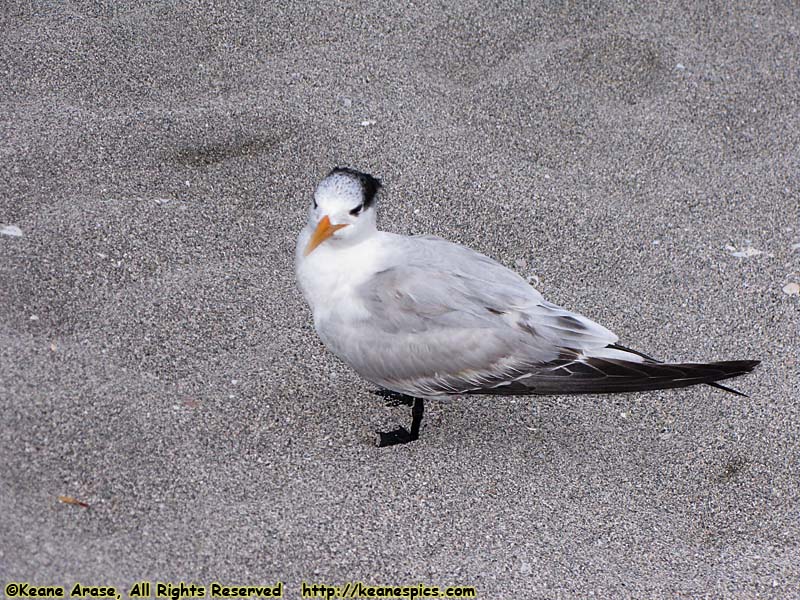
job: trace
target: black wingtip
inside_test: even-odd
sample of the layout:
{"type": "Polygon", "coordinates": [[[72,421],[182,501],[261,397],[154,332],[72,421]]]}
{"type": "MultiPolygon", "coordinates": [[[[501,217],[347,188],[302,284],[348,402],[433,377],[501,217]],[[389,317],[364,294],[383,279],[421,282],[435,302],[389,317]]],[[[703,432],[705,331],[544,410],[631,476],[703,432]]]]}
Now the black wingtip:
{"type": "MultiPolygon", "coordinates": [[[[743,360],[741,361],[729,361],[724,364],[734,367],[737,371],[736,374],[731,376],[737,376],[749,373],[762,362],[759,360],[743,360]]],[[[658,360],[639,351],[617,344],[610,344],[609,348],[617,349],[633,353],[645,359],[656,363],[665,364],[658,360]]],[[[737,390],[723,385],[716,382],[708,382],[707,385],[711,386],[724,391],[743,397],[749,398],[748,395],[737,390]]]]}
{"type": "MultiPolygon", "coordinates": [[[[728,364],[737,364],[740,371],[735,376],[746,374],[750,372],[762,362],[758,360],[751,360],[747,361],[732,361],[728,364]]],[[[729,387],[716,382],[709,382],[707,385],[741,397],[749,398],[749,395],[729,387]]]]}
{"type": "Polygon", "coordinates": [[[706,384],[708,385],[726,392],[734,394],[741,397],[749,398],[749,395],[732,388],[723,385],[715,382],[713,382],[706,384]]]}
{"type": "MultiPolygon", "coordinates": [[[[665,363],[649,361],[639,362],[592,357],[576,360],[568,356],[549,363],[526,379],[520,379],[513,385],[503,385],[502,392],[514,394],[528,393],[539,394],[607,393],[632,392],[686,387],[699,384],[706,384],[740,395],[745,395],[716,382],[750,373],[760,361],[723,361],[707,363],[665,363]]],[[[500,393],[500,387],[489,392],[482,389],[480,393],[500,393]]]]}
{"type": "Polygon", "coordinates": [[[748,361],[741,361],[749,366],[748,371],[749,372],[753,370],[753,369],[761,364],[761,360],[750,360],[748,361]]]}
{"type": "Polygon", "coordinates": [[[738,360],[736,361],[719,361],[708,364],[723,368],[733,376],[743,375],[751,372],[762,362],[758,360],[738,360]]]}

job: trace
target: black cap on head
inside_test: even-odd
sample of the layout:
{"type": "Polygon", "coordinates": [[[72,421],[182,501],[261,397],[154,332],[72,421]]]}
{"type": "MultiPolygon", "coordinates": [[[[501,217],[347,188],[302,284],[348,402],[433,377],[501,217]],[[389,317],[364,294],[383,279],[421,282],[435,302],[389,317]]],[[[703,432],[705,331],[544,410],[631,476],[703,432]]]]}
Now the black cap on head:
{"type": "Polygon", "coordinates": [[[334,167],[327,176],[338,174],[345,174],[357,180],[361,185],[364,196],[364,208],[370,207],[373,203],[378,192],[382,187],[381,181],[369,174],[358,171],[348,167],[334,167]]]}

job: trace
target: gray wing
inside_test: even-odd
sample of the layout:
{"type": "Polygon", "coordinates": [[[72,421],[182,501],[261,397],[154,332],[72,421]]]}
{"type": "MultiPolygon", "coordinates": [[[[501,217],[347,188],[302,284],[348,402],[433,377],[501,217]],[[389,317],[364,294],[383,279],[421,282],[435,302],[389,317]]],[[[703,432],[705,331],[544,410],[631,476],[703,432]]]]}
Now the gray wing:
{"type": "Polygon", "coordinates": [[[357,322],[341,328],[331,322],[332,331],[321,333],[331,348],[367,379],[392,390],[419,396],[465,393],[538,393],[530,387],[531,379],[538,372],[588,354],[622,352],[606,349],[618,339],[613,333],[586,318],[549,303],[521,277],[494,261],[467,248],[436,238],[397,238],[403,262],[389,265],[357,288],[357,322]]]}

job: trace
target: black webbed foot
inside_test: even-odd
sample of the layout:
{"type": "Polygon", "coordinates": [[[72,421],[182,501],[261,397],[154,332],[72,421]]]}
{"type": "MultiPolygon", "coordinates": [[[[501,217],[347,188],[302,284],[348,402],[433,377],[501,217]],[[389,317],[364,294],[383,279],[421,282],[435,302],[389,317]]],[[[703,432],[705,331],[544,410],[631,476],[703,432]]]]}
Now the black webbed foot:
{"type": "Polygon", "coordinates": [[[386,432],[378,432],[377,443],[377,447],[385,447],[409,443],[418,439],[422,420],[424,412],[424,400],[421,398],[415,398],[401,394],[397,394],[393,392],[388,392],[395,395],[397,401],[395,405],[408,403],[412,404],[412,422],[410,430],[401,427],[392,431],[386,432]]]}
{"type": "Polygon", "coordinates": [[[418,435],[414,437],[407,429],[400,427],[391,431],[385,432],[377,431],[377,447],[386,447],[408,443],[418,439],[418,435]]]}

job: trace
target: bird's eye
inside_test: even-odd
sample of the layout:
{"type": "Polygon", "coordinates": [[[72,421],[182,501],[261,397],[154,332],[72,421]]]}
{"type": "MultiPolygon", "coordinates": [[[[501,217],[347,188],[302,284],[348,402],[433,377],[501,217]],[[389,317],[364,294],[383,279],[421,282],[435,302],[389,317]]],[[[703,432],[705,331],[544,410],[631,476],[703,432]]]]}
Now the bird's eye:
{"type": "Polygon", "coordinates": [[[315,198],[312,198],[313,208],[316,209],[318,208],[317,202],[315,198]]]}
{"type": "Polygon", "coordinates": [[[362,211],[363,207],[363,202],[356,207],[354,209],[350,210],[350,214],[354,216],[357,216],[362,211]]]}

